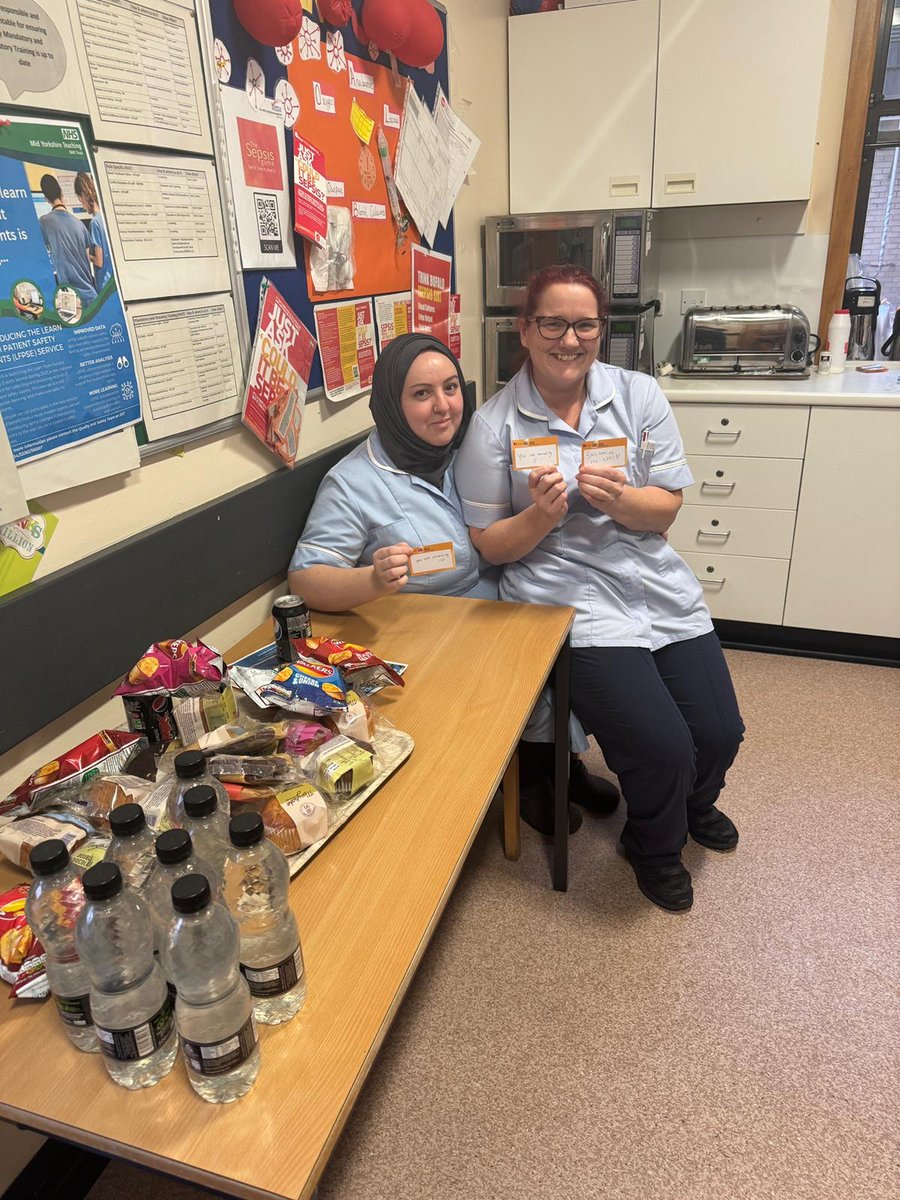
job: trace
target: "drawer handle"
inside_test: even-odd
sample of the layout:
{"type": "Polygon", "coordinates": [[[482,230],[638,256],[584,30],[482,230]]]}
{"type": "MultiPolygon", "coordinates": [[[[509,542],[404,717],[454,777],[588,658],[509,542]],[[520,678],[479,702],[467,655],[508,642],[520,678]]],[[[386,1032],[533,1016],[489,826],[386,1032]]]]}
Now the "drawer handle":
{"type": "Polygon", "coordinates": [[[696,192],[696,175],[692,173],[684,173],[682,174],[667,174],[665,177],[664,190],[665,194],[692,194],[696,192]]]}
{"type": "Polygon", "coordinates": [[[706,435],[706,441],[719,440],[733,443],[737,441],[742,433],[742,429],[732,430],[718,430],[708,429],[706,435]]]}
{"type": "Polygon", "coordinates": [[[703,481],[701,484],[701,492],[705,490],[710,490],[718,492],[731,493],[736,486],[736,482],[726,483],[720,483],[712,481],[703,481]]]}
{"type": "Polygon", "coordinates": [[[714,587],[718,590],[721,590],[725,585],[727,577],[712,577],[708,576],[696,576],[701,585],[714,587]]]}
{"type": "Polygon", "coordinates": [[[718,539],[725,542],[731,535],[732,530],[718,531],[709,531],[698,528],[697,535],[698,539],[703,538],[714,539],[718,539]]]}

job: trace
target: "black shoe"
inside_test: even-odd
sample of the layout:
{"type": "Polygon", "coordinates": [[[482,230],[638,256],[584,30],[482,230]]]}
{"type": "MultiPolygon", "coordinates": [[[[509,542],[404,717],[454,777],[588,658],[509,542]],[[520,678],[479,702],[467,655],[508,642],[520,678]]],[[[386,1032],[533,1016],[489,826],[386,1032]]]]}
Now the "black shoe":
{"type": "MultiPolygon", "coordinates": [[[[537,831],[549,837],[554,836],[554,809],[553,790],[543,782],[535,782],[520,789],[520,814],[523,821],[537,831]]],[[[568,833],[573,834],[581,827],[583,820],[581,813],[570,804],[568,808],[568,833]]]]}
{"type": "Polygon", "coordinates": [[[664,866],[650,865],[637,856],[633,856],[622,846],[621,851],[632,867],[639,889],[651,902],[668,911],[675,912],[685,911],[691,908],[693,903],[693,892],[690,874],[680,862],[664,866]]]}
{"type": "Polygon", "coordinates": [[[705,847],[716,851],[727,852],[735,849],[739,840],[738,830],[730,818],[715,806],[696,817],[688,817],[689,832],[694,840],[705,847]]]}
{"type": "Polygon", "coordinates": [[[619,792],[613,784],[603,778],[589,773],[583,761],[575,755],[571,755],[568,797],[570,803],[578,804],[593,815],[604,817],[612,815],[617,809],[619,802],[619,792]]]}

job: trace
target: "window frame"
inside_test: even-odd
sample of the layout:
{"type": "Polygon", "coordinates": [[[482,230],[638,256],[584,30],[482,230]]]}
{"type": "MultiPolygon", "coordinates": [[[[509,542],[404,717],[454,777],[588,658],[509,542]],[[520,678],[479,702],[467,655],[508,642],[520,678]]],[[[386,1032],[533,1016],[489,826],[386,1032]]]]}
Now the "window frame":
{"type": "Polygon", "coordinates": [[[863,246],[873,170],[877,150],[900,147],[900,129],[891,133],[879,133],[880,121],[885,117],[900,117],[900,98],[884,99],[883,85],[889,52],[895,7],[894,0],[882,0],[882,9],[871,81],[859,178],[850,245],[850,253],[860,254],[863,246]]]}

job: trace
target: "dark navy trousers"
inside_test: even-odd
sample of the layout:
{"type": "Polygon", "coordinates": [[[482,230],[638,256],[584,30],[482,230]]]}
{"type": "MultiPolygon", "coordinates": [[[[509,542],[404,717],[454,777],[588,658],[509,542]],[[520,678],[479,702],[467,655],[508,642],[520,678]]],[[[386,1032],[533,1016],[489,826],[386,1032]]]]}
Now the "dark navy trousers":
{"type": "Polygon", "coordinates": [[[743,737],[744,729],[728,668],[715,632],[675,643],[654,652],[634,647],[573,648],[571,652],[571,707],[586,730],[595,736],[610,770],[617,776],[627,808],[627,821],[621,838],[629,852],[661,864],[676,861],[686,841],[689,823],[716,803],[743,737]]]}

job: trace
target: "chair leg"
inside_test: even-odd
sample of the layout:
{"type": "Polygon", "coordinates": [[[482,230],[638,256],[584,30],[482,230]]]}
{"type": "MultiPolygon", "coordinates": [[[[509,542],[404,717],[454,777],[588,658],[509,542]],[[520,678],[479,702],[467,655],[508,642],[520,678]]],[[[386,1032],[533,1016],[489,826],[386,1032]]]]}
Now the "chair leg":
{"type": "Polygon", "coordinates": [[[515,861],[520,857],[520,792],[518,750],[515,750],[508,764],[503,780],[502,786],[504,810],[503,829],[504,854],[508,860],[515,861]]]}

